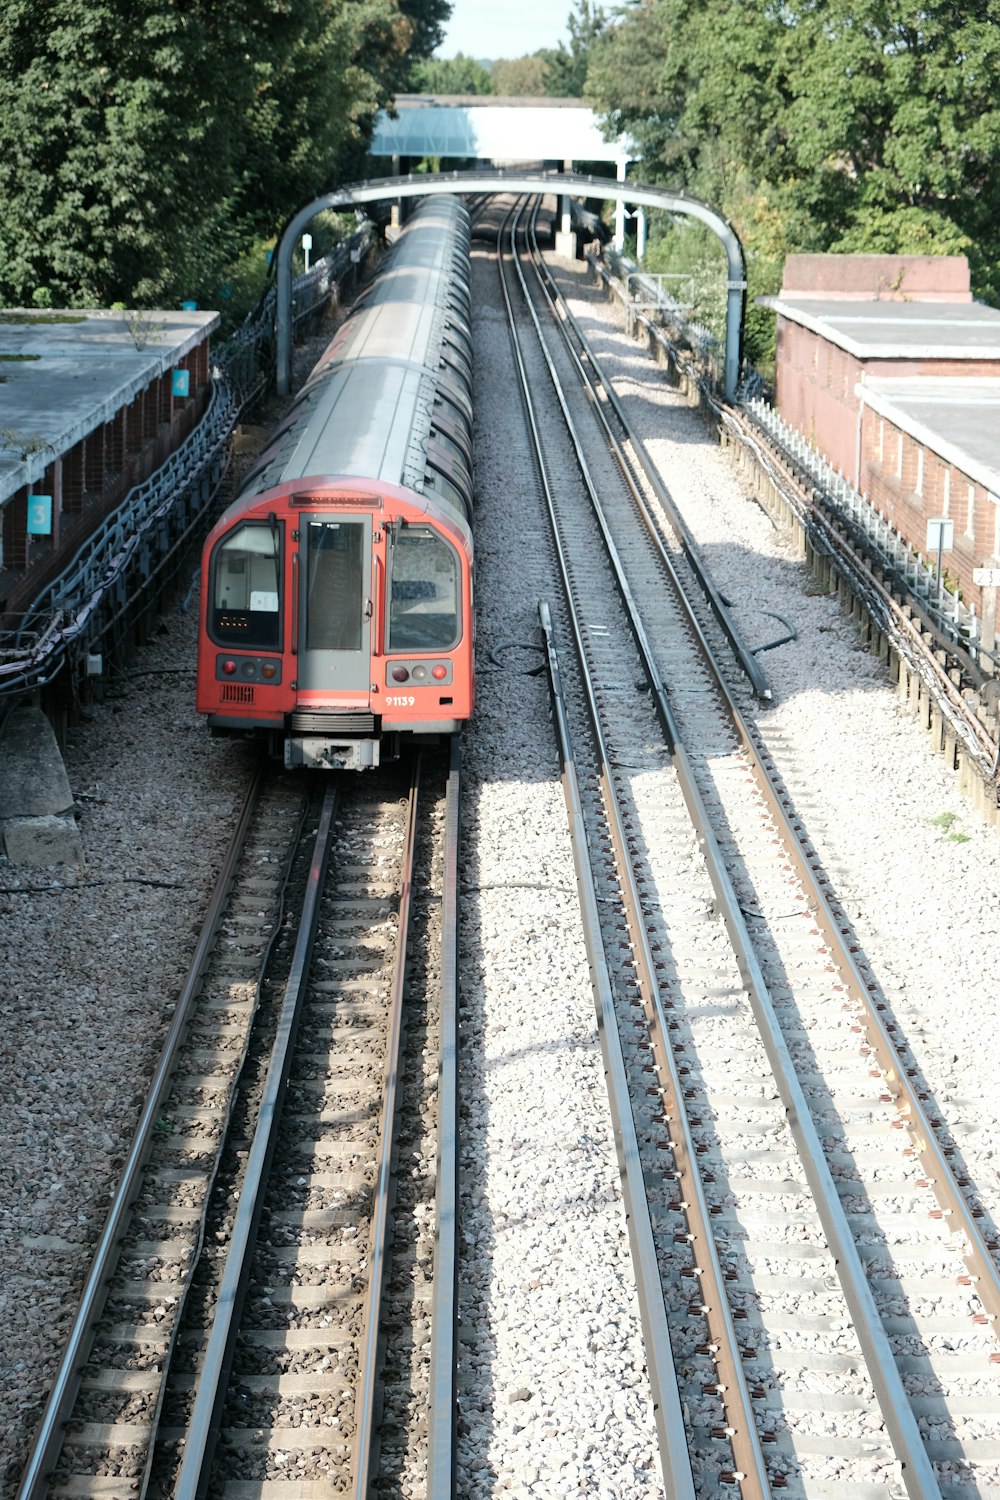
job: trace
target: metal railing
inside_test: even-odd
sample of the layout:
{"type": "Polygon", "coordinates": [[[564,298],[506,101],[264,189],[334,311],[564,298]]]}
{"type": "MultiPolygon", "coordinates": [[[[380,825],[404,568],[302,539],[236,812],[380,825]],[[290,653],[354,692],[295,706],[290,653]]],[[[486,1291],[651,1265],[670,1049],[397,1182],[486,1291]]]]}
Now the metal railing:
{"type": "Polygon", "coordinates": [[[695,380],[712,403],[717,404],[716,390],[719,384],[719,373],[724,354],[721,342],[713,332],[691,316],[691,307],[671,296],[665,289],[665,281],[672,279],[683,279],[693,288],[696,283],[694,276],[686,274],[679,278],[641,271],[632,261],[611,249],[605,249],[601,257],[588,256],[595,271],[622,302],[628,333],[634,335],[636,323],[645,323],[653,337],[668,348],[675,362],[695,380]]]}
{"type": "Polygon", "coordinates": [[[692,316],[692,305],[698,279],[691,273],[654,273],[642,271],[630,261],[616,255],[612,263],[616,273],[622,280],[627,315],[631,324],[636,313],[653,313],[656,322],[664,327],[697,356],[702,366],[702,373],[715,379],[722,354],[722,342],[711,330],[692,316]],[[669,293],[665,284],[671,281],[684,282],[690,295],[680,300],[669,293]]]}
{"type": "Polygon", "coordinates": [[[755,397],[744,399],[740,407],[747,418],[763,432],[799,470],[816,492],[819,501],[837,514],[851,533],[909,593],[943,638],[968,655],[981,668],[994,675],[1000,664],[1000,653],[987,650],[981,642],[981,621],[974,604],[965,605],[959,588],[951,585],[943,573],[893,527],[886,517],[812,446],[804,436],[789,425],[764,400],[755,397]]]}
{"type": "Polygon", "coordinates": [[[208,410],[192,434],[152,476],[129,491],[119,508],[93,531],[62,571],[35,600],[0,645],[0,694],[6,695],[45,685],[59,672],[68,656],[92,651],[107,623],[103,616],[126,605],[130,581],[154,576],[157,560],[171,550],[178,537],[208,506],[220,483],[228,461],[230,439],[241,405],[224,378],[215,378],[208,410]]]}

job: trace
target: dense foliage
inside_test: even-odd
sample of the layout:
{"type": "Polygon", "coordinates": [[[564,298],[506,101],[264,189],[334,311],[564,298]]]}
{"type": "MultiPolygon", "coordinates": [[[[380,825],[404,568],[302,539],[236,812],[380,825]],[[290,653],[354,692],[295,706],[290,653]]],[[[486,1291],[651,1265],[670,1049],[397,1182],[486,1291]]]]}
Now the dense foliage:
{"type": "Polygon", "coordinates": [[[492,74],[482,63],[459,52],[451,59],[432,58],[422,59],[415,64],[410,73],[409,86],[412,92],[441,95],[464,96],[479,96],[493,94],[492,74]]]}
{"type": "Polygon", "coordinates": [[[576,9],[570,13],[567,20],[570,42],[568,48],[561,42],[556,49],[543,51],[545,92],[549,97],[578,98],[583,96],[591,53],[599,39],[607,30],[609,23],[605,9],[591,0],[576,0],[576,9]]]}
{"type": "Polygon", "coordinates": [[[168,304],[189,296],[213,306],[258,237],[272,235],[295,207],[359,170],[376,112],[391,100],[419,49],[438,45],[449,0],[152,0],[140,6],[126,0],[0,0],[0,303],[48,305],[168,304]]]}
{"type": "Polygon", "coordinates": [[[979,0],[957,7],[948,0],[927,0],[918,7],[901,0],[807,0],[795,7],[780,0],[633,0],[594,46],[585,91],[613,131],[631,133],[640,154],[635,176],[687,190],[718,205],[732,219],[750,255],[751,294],[775,289],[786,252],[800,250],[941,254],[967,253],[977,294],[993,300],[1000,298],[1000,55],[1000,0],[979,0]]]}

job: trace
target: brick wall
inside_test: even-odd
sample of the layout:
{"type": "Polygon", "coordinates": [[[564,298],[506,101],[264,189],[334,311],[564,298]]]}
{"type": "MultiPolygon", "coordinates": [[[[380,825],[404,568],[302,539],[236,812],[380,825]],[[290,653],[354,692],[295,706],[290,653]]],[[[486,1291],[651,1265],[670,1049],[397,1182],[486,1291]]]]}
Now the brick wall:
{"type": "MultiPolygon", "coordinates": [[[[993,564],[1000,555],[1000,505],[985,487],[867,406],[862,414],[862,462],[859,488],[910,544],[927,555],[927,520],[950,516],[954,524],[954,549],[943,556],[943,567],[950,581],[960,583],[964,600],[980,603],[983,591],[973,583],[973,569],[993,564]]],[[[1000,632],[1000,605],[994,624],[1000,632]]]]}

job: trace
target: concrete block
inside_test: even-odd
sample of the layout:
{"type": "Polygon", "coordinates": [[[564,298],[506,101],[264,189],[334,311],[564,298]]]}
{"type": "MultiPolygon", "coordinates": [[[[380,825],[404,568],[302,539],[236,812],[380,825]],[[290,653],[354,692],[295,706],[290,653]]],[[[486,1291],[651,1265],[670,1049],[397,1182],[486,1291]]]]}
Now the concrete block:
{"type": "Polygon", "coordinates": [[[19,866],[46,866],[58,864],[84,864],[82,841],[75,820],[71,817],[50,816],[6,818],[0,825],[4,850],[9,860],[19,866]]]}
{"type": "Polygon", "coordinates": [[[72,808],[72,794],[53,728],[40,707],[20,706],[11,711],[4,722],[0,742],[0,819],[21,818],[67,814],[72,808]]]}

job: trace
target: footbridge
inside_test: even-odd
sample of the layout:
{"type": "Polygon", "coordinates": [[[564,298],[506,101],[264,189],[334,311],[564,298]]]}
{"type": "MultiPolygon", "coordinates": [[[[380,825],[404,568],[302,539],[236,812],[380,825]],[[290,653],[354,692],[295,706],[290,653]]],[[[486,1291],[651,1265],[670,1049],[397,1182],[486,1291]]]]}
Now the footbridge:
{"type": "MultiPolygon", "coordinates": [[[[473,166],[575,169],[592,170],[597,162],[612,165],[617,180],[625,181],[629,161],[636,158],[637,149],[627,136],[607,137],[594,110],[581,100],[569,98],[398,94],[391,110],[378,113],[369,152],[373,158],[390,158],[394,175],[406,170],[404,163],[416,164],[437,159],[438,164],[461,169],[473,166]]],[[[623,249],[626,214],[624,202],[619,202],[615,222],[615,248],[623,249]]],[[[643,239],[645,222],[640,209],[637,234],[643,239]]]]}
{"type": "Polygon", "coordinates": [[[318,213],[330,209],[360,208],[373,202],[420,197],[443,193],[477,195],[498,193],[561,196],[567,222],[569,197],[651,207],[698,219],[715,233],[724,249],[727,261],[727,300],[723,391],[728,400],[735,395],[740,373],[746,289],[745,264],[741,243],[731,224],[715,208],[685,194],[645,184],[565,171],[521,170],[515,166],[390,177],[349,184],[318,197],[298,211],[285,228],[277,251],[277,303],[276,314],[277,394],[284,395],[289,392],[292,333],[292,255],[303,230],[318,213]]]}

